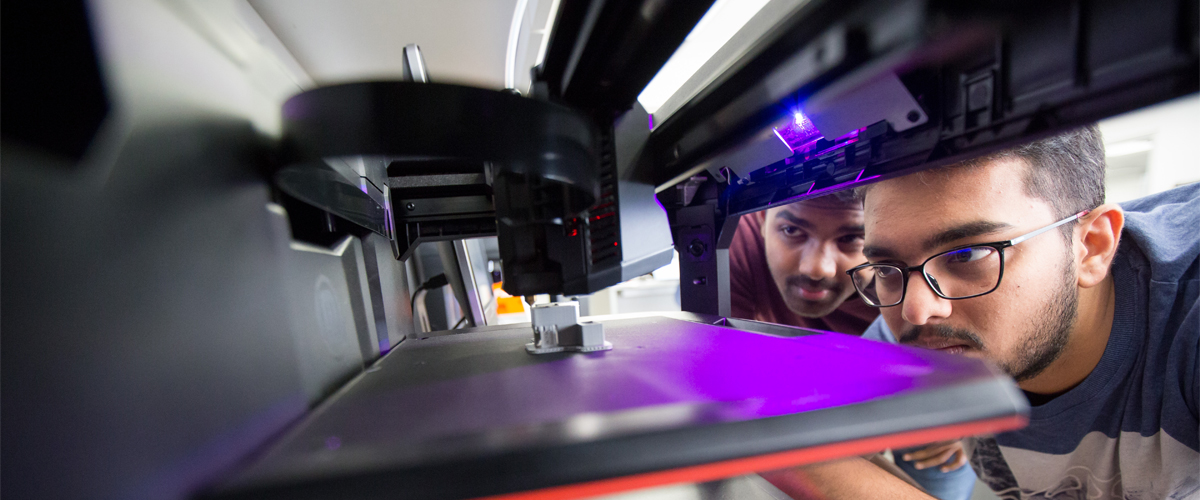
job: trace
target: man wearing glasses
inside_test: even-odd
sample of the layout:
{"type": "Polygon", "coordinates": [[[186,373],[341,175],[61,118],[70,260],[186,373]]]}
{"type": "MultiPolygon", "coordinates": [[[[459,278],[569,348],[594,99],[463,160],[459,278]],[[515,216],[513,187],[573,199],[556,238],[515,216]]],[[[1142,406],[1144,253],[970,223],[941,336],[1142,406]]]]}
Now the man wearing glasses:
{"type": "MultiPolygon", "coordinates": [[[[1031,401],[1030,423],[1022,430],[967,439],[967,453],[978,476],[1002,498],[1200,498],[1200,185],[1186,186],[1118,206],[1104,203],[1104,153],[1098,130],[1093,125],[976,160],[887,181],[860,190],[864,200],[866,264],[849,270],[861,299],[881,310],[881,318],[863,335],[992,361],[1014,378],[1031,401]]],[[[862,460],[850,459],[763,475],[786,491],[807,495],[815,492],[829,498],[928,498],[862,460]]]]}

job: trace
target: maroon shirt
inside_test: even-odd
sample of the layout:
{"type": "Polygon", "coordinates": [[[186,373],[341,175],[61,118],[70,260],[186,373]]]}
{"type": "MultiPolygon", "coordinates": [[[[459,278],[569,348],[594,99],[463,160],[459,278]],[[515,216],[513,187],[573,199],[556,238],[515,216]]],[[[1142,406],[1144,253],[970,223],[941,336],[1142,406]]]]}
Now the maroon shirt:
{"type": "Polygon", "coordinates": [[[837,332],[861,336],[868,326],[879,314],[879,310],[866,305],[855,293],[830,314],[819,318],[807,318],[796,314],[787,306],[772,276],[765,257],[765,247],[761,230],[764,211],[742,216],[730,247],[731,311],[734,317],[786,325],[837,332]]]}

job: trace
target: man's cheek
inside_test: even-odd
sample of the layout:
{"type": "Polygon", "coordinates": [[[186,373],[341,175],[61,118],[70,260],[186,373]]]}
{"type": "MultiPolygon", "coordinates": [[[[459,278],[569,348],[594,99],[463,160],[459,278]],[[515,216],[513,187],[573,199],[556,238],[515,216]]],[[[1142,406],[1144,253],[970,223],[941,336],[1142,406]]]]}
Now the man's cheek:
{"type": "Polygon", "coordinates": [[[993,293],[986,296],[965,300],[956,305],[955,313],[952,317],[955,327],[974,332],[982,341],[988,357],[995,361],[999,358],[1003,358],[1010,348],[1013,339],[1020,336],[1020,328],[1014,328],[1014,319],[1028,317],[1031,312],[1024,306],[1003,299],[993,293]]]}
{"type": "Polygon", "coordinates": [[[797,252],[793,249],[785,245],[779,244],[767,246],[767,256],[768,266],[777,279],[785,278],[792,273],[797,267],[797,252]]]}
{"type": "Polygon", "coordinates": [[[849,258],[844,258],[839,262],[839,266],[837,270],[837,280],[845,286],[853,288],[853,282],[851,276],[846,272],[850,269],[867,261],[863,259],[860,260],[852,256],[849,258]]]}

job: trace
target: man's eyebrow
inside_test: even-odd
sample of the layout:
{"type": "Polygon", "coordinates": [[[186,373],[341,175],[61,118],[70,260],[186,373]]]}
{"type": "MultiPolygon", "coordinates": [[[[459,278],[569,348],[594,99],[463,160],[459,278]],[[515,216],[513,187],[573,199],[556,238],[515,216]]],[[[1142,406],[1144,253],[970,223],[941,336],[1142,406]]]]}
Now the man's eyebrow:
{"type": "Polygon", "coordinates": [[[942,231],[926,239],[922,246],[925,251],[930,251],[950,243],[963,239],[992,233],[1013,227],[1011,224],[995,221],[973,221],[967,223],[961,224],[942,231]]]}
{"type": "Polygon", "coordinates": [[[785,219],[791,223],[806,229],[811,229],[814,225],[808,221],[785,210],[782,210],[776,213],[776,217],[785,219]]]}
{"type": "Polygon", "coordinates": [[[869,259],[876,258],[884,258],[893,257],[895,254],[890,250],[884,247],[878,246],[866,245],[862,250],[864,257],[869,259]]]}
{"type": "Polygon", "coordinates": [[[865,232],[865,228],[864,225],[844,225],[839,228],[839,231],[843,233],[853,233],[860,234],[865,232]]]}
{"type": "MultiPolygon", "coordinates": [[[[961,239],[988,234],[1012,227],[1012,225],[1007,223],[991,221],[975,221],[958,225],[942,231],[927,239],[923,244],[923,250],[928,252],[947,244],[961,239]]],[[[869,259],[892,258],[897,254],[892,250],[882,245],[866,245],[863,249],[863,256],[869,259]]]]}

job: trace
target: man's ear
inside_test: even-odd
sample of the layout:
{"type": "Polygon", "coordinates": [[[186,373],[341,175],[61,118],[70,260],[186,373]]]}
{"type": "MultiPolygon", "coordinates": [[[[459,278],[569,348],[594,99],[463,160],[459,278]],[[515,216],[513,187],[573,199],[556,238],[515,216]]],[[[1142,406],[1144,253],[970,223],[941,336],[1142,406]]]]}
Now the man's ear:
{"type": "Polygon", "coordinates": [[[1080,219],[1074,232],[1076,261],[1078,272],[1078,287],[1089,288],[1098,284],[1107,276],[1112,261],[1116,253],[1124,223],[1124,212],[1117,204],[1104,204],[1091,211],[1088,215],[1080,219]]]}
{"type": "Polygon", "coordinates": [[[755,217],[756,218],[760,228],[760,236],[765,239],[767,229],[765,221],[769,209],[765,209],[753,213],[748,215],[751,217],[755,217]]]}

